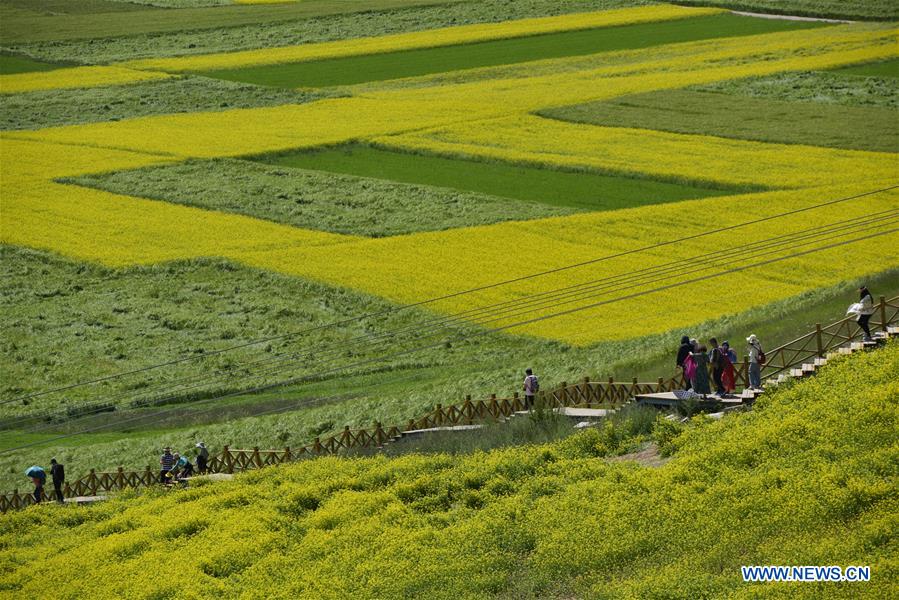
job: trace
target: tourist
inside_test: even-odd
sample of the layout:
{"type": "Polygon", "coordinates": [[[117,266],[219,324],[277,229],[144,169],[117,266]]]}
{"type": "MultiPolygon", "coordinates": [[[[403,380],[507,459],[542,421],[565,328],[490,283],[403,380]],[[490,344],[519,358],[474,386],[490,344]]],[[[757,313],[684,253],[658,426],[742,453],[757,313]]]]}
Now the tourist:
{"type": "Polygon", "coordinates": [[[169,447],[163,449],[163,454],[160,460],[161,467],[160,478],[160,483],[164,484],[168,483],[169,474],[172,470],[175,460],[169,447]]]}
{"type": "Polygon", "coordinates": [[[50,469],[52,481],[57,502],[62,504],[64,501],[64,497],[62,489],[65,479],[64,469],[63,465],[58,463],[56,459],[52,458],[50,462],[51,464],[51,469],[50,469]]]}
{"type": "Polygon", "coordinates": [[[863,340],[867,342],[873,339],[870,332],[869,323],[870,317],[875,313],[873,298],[866,286],[859,287],[860,297],[858,311],[857,323],[864,333],[863,340]]]}
{"type": "Polygon", "coordinates": [[[32,482],[35,487],[33,494],[34,503],[41,503],[43,496],[43,489],[46,479],[46,473],[40,466],[31,466],[26,472],[27,477],[31,478],[32,482]]]}
{"type": "Polygon", "coordinates": [[[747,339],[749,346],[749,389],[761,389],[761,366],[765,361],[765,356],[760,343],[756,335],[752,334],[747,339]]]}
{"type": "Polygon", "coordinates": [[[694,393],[698,394],[704,397],[711,393],[709,381],[709,371],[708,373],[709,357],[705,345],[700,345],[697,352],[692,352],[691,355],[695,367],[692,379],[692,386],[694,393]]]}
{"type": "Polygon", "coordinates": [[[534,405],[535,396],[539,390],[539,382],[537,376],[534,375],[531,368],[527,368],[525,372],[526,376],[523,383],[523,388],[525,399],[525,408],[528,410],[532,409],[534,405]]]}
{"type": "Polygon", "coordinates": [[[204,442],[199,442],[196,444],[197,452],[197,469],[200,474],[205,474],[207,470],[208,466],[208,462],[209,454],[208,450],[205,446],[204,442]]]}
{"type": "Polygon", "coordinates": [[[736,353],[730,346],[728,341],[724,341],[721,345],[722,350],[726,357],[730,362],[733,365],[737,364],[737,357],[736,353]]]}
{"type": "Polygon", "coordinates": [[[681,369],[683,373],[685,382],[685,390],[689,390],[692,388],[690,375],[687,374],[687,365],[685,365],[685,361],[690,355],[693,350],[689,336],[684,335],[681,339],[681,343],[677,354],[676,363],[676,367],[681,369]]]}
{"type": "Polygon", "coordinates": [[[737,359],[736,353],[730,347],[728,341],[724,341],[721,345],[720,349],[723,366],[721,380],[726,394],[730,394],[734,392],[736,388],[734,365],[737,359]]]}
{"type": "Polygon", "coordinates": [[[720,397],[726,392],[722,380],[724,366],[724,359],[722,351],[718,344],[717,339],[713,337],[709,341],[712,348],[709,352],[709,360],[712,371],[712,377],[715,383],[716,389],[716,395],[720,397]]]}

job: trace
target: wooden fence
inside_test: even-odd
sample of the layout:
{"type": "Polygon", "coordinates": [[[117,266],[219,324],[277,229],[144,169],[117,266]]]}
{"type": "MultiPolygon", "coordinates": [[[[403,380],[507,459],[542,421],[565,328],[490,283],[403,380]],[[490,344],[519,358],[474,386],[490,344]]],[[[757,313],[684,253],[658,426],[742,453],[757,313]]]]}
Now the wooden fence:
{"type": "MultiPolygon", "coordinates": [[[[384,427],[377,421],[371,429],[351,429],[348,425],[340,432],[324,438],[316,438],[309,444],[297,449],[285,448],[281,450],[235,449],[225,446],[220,454],[209,456],[208,469],[212,473],[232,473],[295,461],[304,458],[344,453],[350,450],[381,447],[388,441],[397,439],[406,431],[500,421],[528,408],[523,398],[516,392],[512,397],[497,398],[495,394],[484,400],[473,400],[468,395],[462,404],[445,406],[439,404],[430,412],[401,426],[384,427]]],[[[562,383],[558,387],[540,392],[538,401],[546,408],[566,407],[617,408],[641,394],[672,391],[684,387],[682,376],[676,375],[653,382],[616,382],[611,378],[601,382],[585,378],[577,384],[562,383]]],[[[839,347],[861,338],[862,333],[852,316],[826,326],[817,325],[814,331],[766,352],[767,362],[763,370],[763,377],[769,378],[825,355],[839,347]]],[[[147,466],[144,471],[126,471],[121,467],[111,472],[97,472],[93,469],[84,477],[64,486],[64,497],[95,496],[132,487],[150,486],[159,482],[160,471],[147,466]]],[[[881,297],[870,323],[872,330],[886,331],[888,326],[899,323],[899,295],[889,300],[881,297]]],[[[32,493],[15,491],[9,494],[0,495],[0,513],[34,504],[32,493]]],[[[737,385],[748,386],[748,356],[735,368],[735,377],[737,385]]],[[[52,485],[45,488],[44,500],[51,500],[52,485]]]]}

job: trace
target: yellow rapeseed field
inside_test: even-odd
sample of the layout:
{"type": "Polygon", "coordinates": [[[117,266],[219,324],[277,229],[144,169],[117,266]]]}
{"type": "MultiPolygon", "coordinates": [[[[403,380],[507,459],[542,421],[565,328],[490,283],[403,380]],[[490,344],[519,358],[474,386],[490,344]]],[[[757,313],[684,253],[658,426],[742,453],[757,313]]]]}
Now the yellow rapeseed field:
{"type": "MultiPolygon", "coordinates": [[[[829,187],[722,197],[622,210],[379,239],[366,239],[321,249],[301,248],[242,254],[238,260],[254,266],[317,279],[387,297],[398,302],[414,302],[554,268],[640,248],[708,230],[710,225],[727,226],[871,189],[881,183],[866,181],[864,186],[829,187]]],[[[689,289],[677,288],[514,329],[518,333],[562,340],[577,344],[650,335],[783,299],[817,287],[836,284],[851,273],[876,272],[899,266],[899,232],[874,241],[846,246],[691,285],[689,289]],[[731,293],[719,293],[724,285],[731,293]]],[[[635,271],[724,249],[743,251],[762,239],[786,235],[815,226],[899,208],[899,191],[846,203],[650,251],[433,304],[432,309],[450,314],[612,276],[624,276],[623,284],[599,290],[607,293],[590,297],[596,302],[652,289],[671,281],[637,283],[632,276],[635,271]]],[[[489,325],[501,326],[590,302],[585,301],[502,320],[489,325]]],[[[709,270],[695,273],[696,277],[753,261],[709,263],[709,270]]],[[[780,253],[757,259],[790,254],[785,246],[780,253]]]]}
{"type": "Polygon", "coordinates": [[[137,70],[118,66],[85,66],[45,71],[0,75],[0,94],[9,94],[56,89],[102,87],[107,86],[128,84],[168,78],[170,75],[163,73],[137,70]]]}
{"type": "MultiPolygon", "coordinates": [[[[895,177],[897,155],[762,143],[555,122],[527,114],[539,108],[788,70],[816,69],[897,56],[896,29],[877,25],[850,25],[701,42],[533,63],[351,88],[352,97],[276,107],[161,116],[3,134],[4,161],[2,241],[120,267],[198,256],[220,256],[253,266],[366,291],[400,302],[415,301],[687,235],[716,224],[734,223],[874,187],[895,177]],[[63,185],[54,179],[85,173],[138,167],[195,157],[235,156],[333,144],[362,139],[414,151],[443,152],[696,181],[795,189],[617,211],[371,240],[305,230],[255,219],[63,185]],[[866,173],[863,184],[851,181],[857,173],[866,173]]],[[[818,255],[728,275],[726,287],[739,293],[719,295],[720,282],[696,283],[689,292],[676,288],[517,329],[523,333],[580,344],[656,333],[793,296],[806,290],[899,265],[899,239],[893,234],[879,241],[876,263],[865,243],[836,248],[818,255]],[[713,304],[693,299],[719,297],[713,304]]],[[[539,292],[701,254],[707,249],[744,248],[765,237],[897,206],[899,197],[893,193],[819,212],[813,222],[805,215],[599,265],[431,306],[437,312],[452,312],[528,296],[539,292]]],[[[545,310],[484,325],[497,326],[547,314],[545,310]]],[[[598,303],[624,293],[614,290],[594,298],[598,303]]],[[[653,286],[638,284],[632,292],[642,294],[653,286]]]]}
{"type": "Polygon", "coordinates": [[[384,136],[373,140],[381,145],[404,150],[530,163],[551,167],[583,168],[639,175],[646,174],[677,180],[747,186],[757,185],[773,188],[796,188],[856,181],[862,171],[869,179],[887,179],[899,172],[899,154],[866,152],[790,144],[781,144],[736,140],[710,136],[678,134],[641,129],[593,126],[552,120],[531,115],[523,115],[509,118],[463,123],[448,127],[396,136],[384,136]]]}
{"type": "Polygon", "coordinates": [[[125,67],[172,72],[187,72],[300,62],[469,43],[560,32],[687,18],[724,12],[720,9],[698,8],[686,8],[669,5],[642,7],[527,19],[497,23],[477,24],[374,37],[235,52],[160,59],[144,59],[121,63],[125,67]]]}

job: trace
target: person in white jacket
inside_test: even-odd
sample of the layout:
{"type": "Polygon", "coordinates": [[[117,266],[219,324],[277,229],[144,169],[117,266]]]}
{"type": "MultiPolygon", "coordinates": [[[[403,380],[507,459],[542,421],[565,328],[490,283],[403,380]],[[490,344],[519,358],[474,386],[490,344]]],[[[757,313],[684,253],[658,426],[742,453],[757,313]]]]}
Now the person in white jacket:
{"type": "Polygon", "coordinates": [[[865,285],[858,289],[860,293],[859,307],[857,321],[859,327],[864,331],[864,341],[871,341],[872,339],[869,324],[870,317],[875,313],[873,297],[865,285]]]}
{"type": "Polygon", "coordinates": [[[748,342],[749,362],[749,389],[761,389],[761,364],[765,360],[762,358],[764,354],[760,343],[756,335],[752,334],[745,340],[748,342]]]}

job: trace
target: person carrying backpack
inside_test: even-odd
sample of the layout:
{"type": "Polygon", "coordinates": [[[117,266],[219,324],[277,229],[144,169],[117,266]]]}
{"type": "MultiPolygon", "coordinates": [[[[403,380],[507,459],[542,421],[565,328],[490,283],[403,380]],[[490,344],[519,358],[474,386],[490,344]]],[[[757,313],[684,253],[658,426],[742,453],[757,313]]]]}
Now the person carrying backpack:
{"type": "Polygon", "coordinates": [[[765,364],[766,360],[766,356],[756,335],[752,334],[747,339],[749,346],[749,389],[761,389],[761,366],[765,364]]]}
{"type": "Polygon", "coordinates": [[[531,368],[527,368],[525,372],[526,376],[524,380],[523,388],[525,400],[525,406],[527,410],[533,409],[535,397],[539,389],[539,382],[537,376],[534,375],[531,368]]]}

